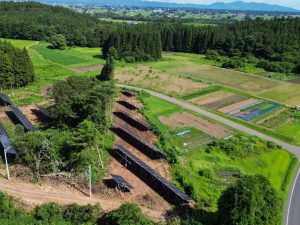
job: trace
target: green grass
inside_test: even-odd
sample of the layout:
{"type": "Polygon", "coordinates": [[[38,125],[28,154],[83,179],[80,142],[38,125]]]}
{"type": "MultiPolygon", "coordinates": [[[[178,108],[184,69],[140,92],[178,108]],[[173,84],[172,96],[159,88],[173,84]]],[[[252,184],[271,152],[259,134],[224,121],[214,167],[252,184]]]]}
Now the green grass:
{"type": "Polygon", "coordinates": [[[288,136],[294,139],[294,142],[298,145],[300,145],[300,120],[297,120],[282,126],[277,129],[276,128],[276,132],[280,133],[280,134],[288,136]]]}
{"type": "Polygon", "coordinates": [[[63,50],[53,50],[46,47],[50,44],[43,42],[16,40],[4,39],[12,42],[11,43],[17,47],[27,47],[29,54],[34,66],[36,77],[36,81],[28,86],[16,89],[5,90],[4,92],[10,95],[15,105],[19,106],[31,104],[35,104],[48,99],[48,97],[41,95],[41,90],[46,85],[52,84],[57,81],[62,80],[69,76],[76,75],[80,75],[93,76],[98,75],[100,71],[81,73],[76,73],[71,69],[78,67],[89,66],[103,64],[104,60],[100,57],[102,53],[100,48],[88,48],[74,47],[63,50]]]}
{"type": "MultiPolygon", "coordinates": [[[[286,200],[289,189],[293,179],[293,176],[297,168],[298,162],[293,155],[283,150],[276,150],[269,152],[264,152],[246,158],[232,159],[223,152],[218,151],[206,152],[203,147],[202,147],[197,150],[180,155],[179,165],[178,163],[171,168],[175,179],[178,181],[177,185],[182,185],[182,182],[193,187],[193,194],[200,206],[210,211],[217,211],[217,202],[223,190],[235,180],[222,178],[215,176],[211,178],[204,177],[199,175],[199,171],[209,169],[216,172],[237,171],[249,175],[260,174],[268,177],[270,181],[281,197],[286,200]]],[[[169,116],[177,112],[182,112],[183,109],[175,105],[145,94],[142,99],[145,104],[143,112],[152,124],[163,134],[169,134],[170,127],[169,127],[159,121],[159,116],[169,116]]],[[[175,144],[179,145],[188,140],[183,140],[176,143],[175,144]]],[[[196,134],[190,134],[194,137],[196,134]]],[[[178,131],[186,130],[187,129],[182,129],[178,131]]]]}
{"type": "Polygon", "coordinates": [[[47,48],[50,45],[47,43],[42,43],[31,47],[35,50],[41,54],[45,59],[71,68],[73,67],[86,66],[99,64],[103,64],[104,62],[105,61],[101,58],[102,52],[101,54],[100,48],[90,48],[72,47],[68,47],[64,50],[51,49],[47,48]]]}
{"type": "Polygon", "coordinates": [[[25,40],[11,39],[6,39],[0,38],[0,40],[4,41],[8,41],[9,42],[14,46],[18,48],[27,48],[33,45],[39,43],[36,41],[25,40]]]}
{"type": "Polygon", "coordinates": [[[182,96],[179,97],[183,99],[185,100],[188,100],[204,95],[214,92],[216,92],[222,90],[222,87],[218,86],[211,86],[209,87],[196,92],[186,94],[182,96]]]}

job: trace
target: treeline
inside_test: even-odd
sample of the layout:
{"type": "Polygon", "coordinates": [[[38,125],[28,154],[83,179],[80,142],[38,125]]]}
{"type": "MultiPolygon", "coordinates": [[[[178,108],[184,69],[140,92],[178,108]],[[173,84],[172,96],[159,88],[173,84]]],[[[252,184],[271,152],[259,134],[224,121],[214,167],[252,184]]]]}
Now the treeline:
{"type": "Polygon", "coordinates": [[[56,6],[51,6],[43,4],[31,2],[24,3],[20,2],[16,3],[12,2],[0,2],[0,37],[7,38],[34,40],[47,40],[56,34],[60,34],[64,35],[69,46],[75,45],[80,46],[96,47],[101,45],[102,39],[106,34],[107,29],[105,23],[100,23],[100,21],[88,15],[77,13],[65,8],[56,6]]]}
{"type": "Polygon", "coordinates": [[[238,67],[244,62],[253,56],[261,60],[256,65],[268,71],[289,73],[290,72],[299,73],[300,63],[300,18],[276,18],[269,20],[260,19],[252,20],[248,20],[231,24],[213,27],[209,26],[199,27],[187,26],[180,24],[168,24],[162,23],[159,25],[155,24],[160,30],[162,41],[163,50],[169,51],[195,53],[205,54],[209,53],[209,57],[213,56],[216,60],[219,56],[228,56],[230,60],[225,67],[232,68],[238,67]]]}
{"type": "Polygon", "coordinates": [[[69,225],[78,225],[83,224],[98,225],[123,225],[127,224],[146,225],[154,225],[155,223],[151,221],[148,217],[143,214],[141,210],[137,205],[128,203],[121,206],[119,208],[107,213],[104,213],[99,204],[93,206],[89,205],[82,206],[75,204],[64,206],[62,206],[56,203],[46,203],[36,207],[29,211],[22,208],[23,203],[1,192],[0,193],[0,224],[16,224],[20,225],[35,224],[41,224],[48,225],[52,224],[69,225]]]}
{"type": "Polygon", "coordinates": [[[118,25],[111,33],[108,38],[104,41],[103,46],[103,53],[104,57],[107,57],[110,48],[113,47],[117,50],[117,59],[123,59],[127,62],[145,61],[152,60],[157,60],[161,58],[161,40],[160,33],[154,29],[148,26],[142,25],[137,25],[133,26],[127,25],[118,25]]]}
{"type": "Polygon", "coordinates": [[[24,86],[31,82],[33,82],[35,78],[33,66],[27,51],[25,48],[22,50],[14,47],[9,43],[0,41],[0,88],[3,89],[15,87],[19,87],[24,86]]]}
{"type": "Polygon", "coordinates": [[[114,137],[109,130],[111,123],[111,110],[114,99],[114,85],[110,82],[100,82],[96,78],[80,77],[70,77],[64,81],[60,81],[55,84],[52,90],[52,98],[55,104],[49,107],[49,111],[52,118],[49,125],[46,130],[25,133],[19,126],[16,129],[16,139],[14,143],[20,152],[20,162],[29,168],[33,178],[38,181],[43,175],[53,173],[66,172],[70,173],[75,177],[81,178],[85,180],[85,175],[87,170],[90,165],[92,166],[92,182],[98,181],[105,175],[108,163],[109,156],[108,151],[112,146],[114,137]]]}

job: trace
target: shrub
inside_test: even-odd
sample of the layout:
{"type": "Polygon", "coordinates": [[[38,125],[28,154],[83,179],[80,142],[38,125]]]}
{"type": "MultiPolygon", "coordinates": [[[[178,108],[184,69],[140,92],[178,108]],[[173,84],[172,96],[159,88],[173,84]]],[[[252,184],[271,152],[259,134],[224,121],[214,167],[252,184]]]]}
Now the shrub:
{"type": "Polygon", "coordinates": [[[95,205],[96,206],[88,205],[84,206],[80,206],[76,204],[70,204],[72,205],[68,205],[64,212],[64,214],[63,216],[65,220],[71,222],[71,224],[76,225],[82,224],[85,223],[95,223],[98,218],[100,215],[100,208],[99,204],[95,205]]]}
{"type": "Polygon", "coordinates": [[[199,175],[203,177],[209,178],[213,178],[214,176],[214,171],[212,169],[206,168],[208,169],[203,169],[199,171],[199,175]]]}
{"type": "Polygon", "coordinates": [[[44,204],[35,208],[34,213],[34,218],[38,220],[43,221],[43,224],[54,224],[59,221],[61,221],[63,220],[62,213],[62,207],[56,203],[46,203],[48,204],[44,204]]]}

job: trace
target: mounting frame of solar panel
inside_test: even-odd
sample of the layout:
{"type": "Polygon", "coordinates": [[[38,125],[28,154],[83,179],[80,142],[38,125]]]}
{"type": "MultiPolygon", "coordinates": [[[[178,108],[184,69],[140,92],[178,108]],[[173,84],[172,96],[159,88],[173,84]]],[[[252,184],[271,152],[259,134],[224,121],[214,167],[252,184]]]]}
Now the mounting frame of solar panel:
{"type": "Polygon", "coordinates": [[[34,126],[25,116],[20,110],[19,108],[13,106],[9,106],[12,111],[14,114],[18,119],[20,123],[24,126],[27,131],[35,131],[37,130],[34,126]]]}
{"type": "Polygon", "coordinates": [[[126,190],[131,191],[131,189],[134,189],[123,177],[118,175],[113,174],[109,174],[113,177],[112,178],[117,184],[119,190],[126,190]]]}
{"type": "Polygon", "coordinates": [[[122,146],[118,145],[115,145],[117,155],[115,155],[120,162],[127,165],[127,168],[133,172],[138,176],[146,183],[150,186],[157,192],[161,194],[167,200],[172,203],[179,204],[185,204],[190,202],[193,199],[187,195],[179,190],[172,184],[162,177],[160,175],[147,165],[122,146]]]}
{"type": "Polygon", "coordinates": [[[136,121],[134,122],[140,125],[138,126],[140,126],[145,130],[152,130],[152,127],[146,122],[133,117],[126,112],[122,110],[118,110],[113,113],[120,113],[124,115],[130,119],[134,121],[136,121]]]}
{"type": "Polygon", "coordinates": [[[140,109],[136,106],[127,101],[123,100],[121,100],[117,101],[117,102],[130,110],[138,110],[140,109]]]}
{"type": "Polygon", "coordinates": [[[1,123],[0,124],[0,141],[4,149],[9,149],[7,153],[15,155],[19,154],[18,153],[18,152],[12,145],[9,137],[5,129],[1,123]]]}
{"type": "Polygon", "coordinates": [[[161,158],[166,158],[167,156],[167,154],[154,145],[150,143],[144,139],[138,136],[132,131],[128,128],[120,124],[117,124],[118,128],[129,135],[142,144],[146,146],[159,156],[161,158]]]}
{"type": "Polygon", "coordinates": [[[7,105],[12,105],[12,101],[10,99],[6,94],[2,93],[0,93],[0,97],[2,100],[2,101],[6,102],[7,105]]]}

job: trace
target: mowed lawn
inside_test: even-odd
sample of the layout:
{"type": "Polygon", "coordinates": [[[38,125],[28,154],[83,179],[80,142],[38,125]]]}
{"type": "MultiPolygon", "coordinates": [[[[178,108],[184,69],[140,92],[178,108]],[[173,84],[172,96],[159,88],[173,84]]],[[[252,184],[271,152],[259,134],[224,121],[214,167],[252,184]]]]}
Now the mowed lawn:
{"type": "MultiPolygon", "coordinates": [[[[214,212],[217,208],[217,203],[221,193],[237,178],[223,177],[219,177],[215,175],[211,178],[198,175],[200,171],[208,169],[215,172],[213,173],[231,171],[238,171],[242,174],[249,175],[259,174],[267,177],[284,201],[286,201],[288,192],[295,172],[297,168],[298,162],[293,155],[286,151],[282,150],[276,150],[255,155],[245,158],[240,158],[232,159],[222,151],[215,151],[209,152],[205,151],[205,147],[202,147],[197,150],[179,156],[179,163],[171,168],[174,176],[174,180],[183,178],[187,184],[192,185],[194,192],[194,196],[199,203],[204,205],[209,210],[214,212]]],[[[143,112],[149,120],[160,132],[168,137],[170,129],[167,125],[161,123],[159,119],[160,116],[171,116],[173,113],[185,111],[182,108],[151,96],[144,94],[142,98],[145,105],[143,112]]]]}
{"type": "Polygon", "coordinates": [[[246,73],[216,67],[209,65],[203,64],[203,56],[194,54],[180,53],[164,53],[162,61],[156,62],[149,62],[138,64],[128,65],[130,66],[134,66],[135,69],[139,69],[138,66],[141,65],[160,70],[165,73],[168,73],[172,75],[183,77],[196,81],[207,82],[223,85],[235,89],[250,93],[250,94],[284,104],[291,105],[300,105],[300,84],[294,84],[282,81],[274,80],[246,73]]]}

